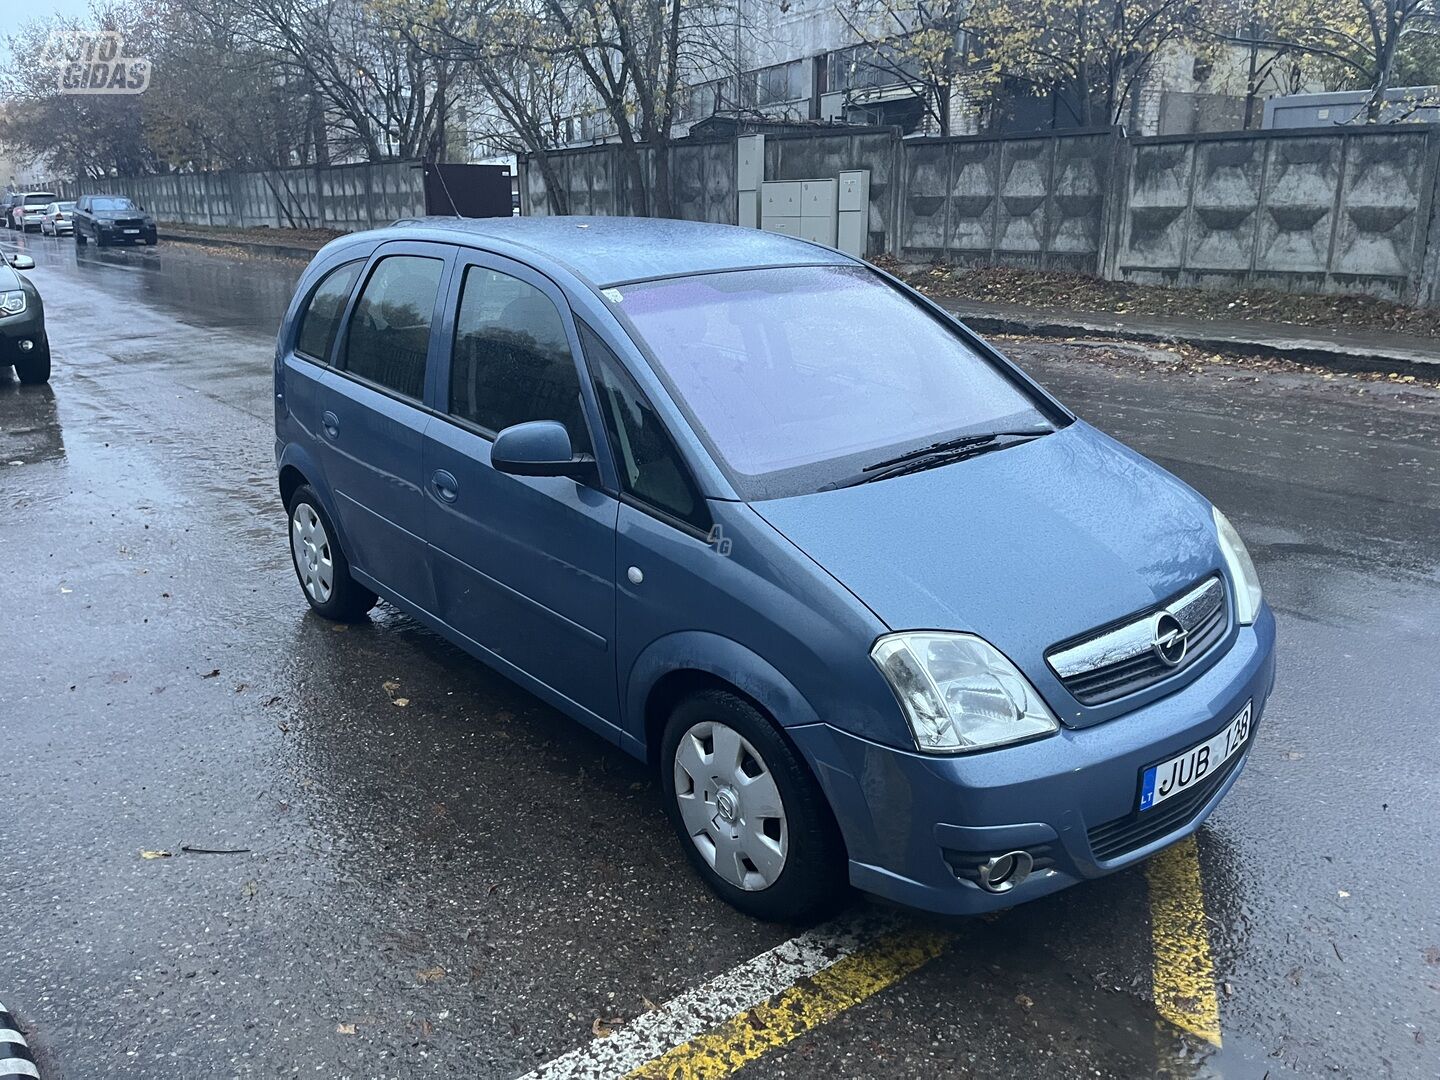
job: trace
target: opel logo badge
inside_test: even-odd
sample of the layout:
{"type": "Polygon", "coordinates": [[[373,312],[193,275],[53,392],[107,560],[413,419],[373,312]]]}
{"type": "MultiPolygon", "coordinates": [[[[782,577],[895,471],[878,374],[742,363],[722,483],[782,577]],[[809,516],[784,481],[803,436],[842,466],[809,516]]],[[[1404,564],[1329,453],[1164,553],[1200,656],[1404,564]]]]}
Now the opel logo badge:
{"type": "Polygon", "coordinates": [[[1155,654],[1162,662],[1171,667],[1179,666],[1185,658],[1188,646],[1188,632],[1175,616],[1167,612],[1160,612],[1156,616],[1152,633],[1152,648],[1155,654]]]}
{"type": "Polygon", "coordinates": [[[716,807],[720,817],[727,822],[734,822],[738,816],[739,809],[737,796],[729,787],[720,789],[716,797],[716,807]]]}

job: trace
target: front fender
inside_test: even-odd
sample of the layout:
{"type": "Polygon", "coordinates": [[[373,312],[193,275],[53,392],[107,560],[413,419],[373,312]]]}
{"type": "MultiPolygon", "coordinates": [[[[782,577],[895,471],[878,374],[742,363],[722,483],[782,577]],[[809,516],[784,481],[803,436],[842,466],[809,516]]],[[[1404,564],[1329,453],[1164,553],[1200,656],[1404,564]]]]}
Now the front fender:
{"type": "Polygon", "coordinates": [[[819,716],[790,680],[761,656],[732,639],[705,631],[681,631],[656,639],[635,658],[623,688],[624,726],[622,737],[627,749],[643,759],[649,759],[645,727],[646,703],[659,681],[667,675],[680,670],[700,672],[730,683],[765,709],[783,727],[819,723],[819,716]]]}

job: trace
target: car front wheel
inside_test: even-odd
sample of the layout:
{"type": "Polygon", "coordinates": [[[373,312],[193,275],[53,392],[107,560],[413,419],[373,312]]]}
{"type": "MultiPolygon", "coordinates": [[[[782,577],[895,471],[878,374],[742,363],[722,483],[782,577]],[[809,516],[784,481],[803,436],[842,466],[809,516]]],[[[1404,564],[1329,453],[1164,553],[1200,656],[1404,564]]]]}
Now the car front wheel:
{"type": "Polygon", "coordinates": [[[667,811],[689,859],[707,885],[720,897],[743,912],[766,920],[791,922],[815,917],[834,907],[847,894],[843,845],[828,805],[810,770],[769,718],[743,698],[720,689],[706,689],[683,700],[672,713],[662,737],[661,773],[667,811]]]}
{"type": "Polygon", "coordinates": [[[361,619],[377,602],[377,595],[355,582],[350,574],[347,560],[331,523],[314,492],[308,485],[301,485],[291,497],[288,509],[291,555],[297,578],[310,605],[321,616],[336,621],[349,622],[361,619]]]}

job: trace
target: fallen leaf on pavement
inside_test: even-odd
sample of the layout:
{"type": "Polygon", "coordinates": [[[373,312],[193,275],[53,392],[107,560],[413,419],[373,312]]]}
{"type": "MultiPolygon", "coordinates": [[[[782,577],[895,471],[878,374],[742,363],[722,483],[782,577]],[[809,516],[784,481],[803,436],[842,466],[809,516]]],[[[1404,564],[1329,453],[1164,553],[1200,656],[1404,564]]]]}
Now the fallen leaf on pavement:
{"type": "Polygon", "coordinates": [[[1034,1007],[1034,1000],[1027,995],[1022,993],[1017,995],[1015,999],[1016,1003],[1027,1009],[1034,1007]]]}
{"type": "Polygon", "coordinates": [[[216,668],[201,676],[203,679],[208,679],[220,676],[220,669],[216,668]]]}
{"type": "Polygon", "coordinates": [[[623,1023],[623,1017],[613,1017],[609,1018],[597,1017],[592,1023],[592,1034],[597,1037],[602,1038],[610,1036],[616,1027],[623,1023]]]}
{"type": "Polygon", "coordinates": [[[153,859],[168,858],[172,857],[172,853],[167,850],[148,850],[142,849],[140,854],[143,859],[153,859]]]}
{"type": "Polygon", "coordinates": [[[431,983],[440,981],[444,979],[447,971],[441,966],[435,966],[435,967],[417,972],[417,978],[420,983],[431,983]]]}
{"type": "Polygon", "coordinates": [[[337,1025],[336,1033],[342,1035],[356,1035],[356,1025],[352,1023],[341,1023],[337,1025]]]}
{"type": "Polygon", "coordinates": [[[406,697],[398,697],[393,699],[392,700],[392,704],[398,707],[407,707],[411,701],[406,697]]]}

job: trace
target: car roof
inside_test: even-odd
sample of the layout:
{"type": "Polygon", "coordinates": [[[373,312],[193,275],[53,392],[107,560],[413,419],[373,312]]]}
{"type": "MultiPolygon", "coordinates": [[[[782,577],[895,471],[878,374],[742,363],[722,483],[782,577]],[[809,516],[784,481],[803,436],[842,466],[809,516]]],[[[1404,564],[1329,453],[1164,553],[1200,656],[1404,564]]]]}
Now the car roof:
{"type": "Polygon", "coordinates": [[[597,288],[654,278],[748,268],[799,265],[835,265],[855,262],[849,256],[814,243],[756,229],[710,223],[664,219],[616,217],[542,216],[486,218],[429,217],[403,220],[386,229],[358,235],[374,239],[427,238],[446,240],[513,256],[543,271],[547,264],[563,268],[597,288]]]}

